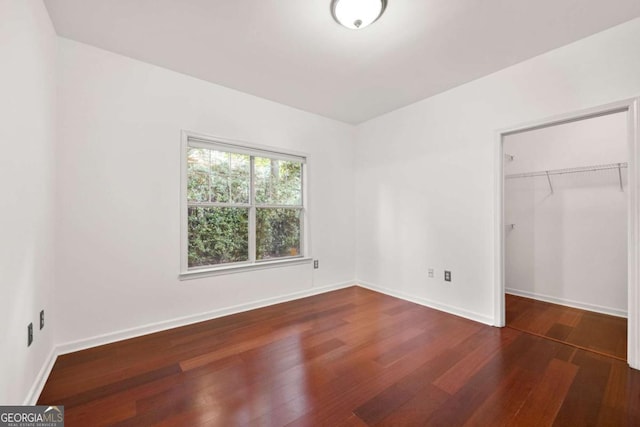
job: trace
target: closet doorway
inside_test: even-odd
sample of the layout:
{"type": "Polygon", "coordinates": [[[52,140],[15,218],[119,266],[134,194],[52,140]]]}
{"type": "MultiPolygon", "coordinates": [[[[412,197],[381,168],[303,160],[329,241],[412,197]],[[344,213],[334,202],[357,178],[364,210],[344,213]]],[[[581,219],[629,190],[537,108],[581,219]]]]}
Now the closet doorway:
{"type": "Polygon", "coordinates": [[[501,237],[500,294],[497,301],[499,325],[513,328],[605,355],[628,361],[634,367],[636,348],[636,309],[629,309],[637,299],[635,267],[636,219],[630,220],[630,215],[636,210],[635,162],[629,153],[635,153],[635,101],[626,105],[503,132],[500,136],[500,181],[501,237]]]}

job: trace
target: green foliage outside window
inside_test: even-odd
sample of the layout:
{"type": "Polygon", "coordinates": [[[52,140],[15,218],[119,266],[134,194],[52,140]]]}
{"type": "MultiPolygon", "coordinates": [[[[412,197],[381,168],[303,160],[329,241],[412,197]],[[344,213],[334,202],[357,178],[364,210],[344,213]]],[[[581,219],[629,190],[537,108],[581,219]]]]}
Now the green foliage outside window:
{"type": "Polygon", "coordinates": [[[190,207],[188,218],[189,245],[188,258],[189,266],[194,267],[244,261],[248,260],[248,208],[214,208],[190,207]]]}
{"type": "Polygon", "coordinates": [[[301,163],[267,158],[256,157],[254,161],[255,163],[255,182],[256,203],[258,204],[298,206],[302,204],[302,184],[301,180],[302,172],[302,167],[301,163]]]}
{"type": "Polygon", "coordinates": [[[255,206],[255,260],[263,260],[301,255],[302,191],[302,166],[300,162],[245,155],[203,148],[189,147],[187,159],[188,235],[188,267],[198,267],[245,261],[249,260],[249,225],[251,221],[250,207],[255,206]],[[251,168],[252,158],[254,179],[253,190],[251,183],[251,168]],[[251,191],[256,195],[252,201],[251,191]]]}
{"type": "Polygon", "coordinates": [[[256,230],[257,252],[257,259],[265,259],[289,256],[295,256],[300,254],[300,210],[296,209],[268,209],[258,208],[256,212],[257,227],[256,230]]]}

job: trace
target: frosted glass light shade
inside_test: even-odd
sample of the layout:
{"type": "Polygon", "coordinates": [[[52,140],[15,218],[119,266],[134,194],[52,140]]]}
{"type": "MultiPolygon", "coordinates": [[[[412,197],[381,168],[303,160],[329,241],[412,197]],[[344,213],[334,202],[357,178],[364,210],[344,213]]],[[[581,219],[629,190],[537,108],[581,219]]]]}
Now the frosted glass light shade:
{"type": "Polygon", "coordinates": [[[346,27],[352,29],[362,29],[374,22],[381,16],[385,9],[387,4],[387,0],[332,0],[331,7],[332,15],[337,22],[346,27]]]}

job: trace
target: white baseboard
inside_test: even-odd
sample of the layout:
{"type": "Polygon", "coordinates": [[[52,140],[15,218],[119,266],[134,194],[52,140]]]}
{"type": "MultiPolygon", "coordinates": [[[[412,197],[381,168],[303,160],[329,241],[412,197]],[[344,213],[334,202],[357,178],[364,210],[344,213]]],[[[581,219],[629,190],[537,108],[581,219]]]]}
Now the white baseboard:
{"type": "Polygon", "coordinates": [[[519,290],[511,288],[505,288],[505,293],[509,294],[534,299],[552,303],[559,304],[571,307],[619,317],[627,318],[627,311],[613,308],[575,301],[526,291],[519,290]]]}
{"type": "Polygon", "coordinates": [[[55,345],[49,353],[37,376],[24,401],[23,405],[35,405],[40,395],[49,376],[57,358],[57,353],[55,345]]]}
{"type": "Polygon", "coordinates": [[[358,286],[398,298],[421,305],[441,311],[492,326],[494,325],[494,321],[493,317],[486,316],[479,313],[474,312],[440,303],[420,297],[415,296],[393,290],[360,280],[361,281],[357,281],[358,286]]]}
{"type": "Polygon", "coordinates": [[[309,289],[288,294],[215,310],[211,311],[163,321],[79,340],[60,344],[56,348],[58,355],[65,354],[107,344],[166,330],[243,312],[276,304],[290,301],[356,285],[353,281],[349,281],[321,287],[309,289]]]}

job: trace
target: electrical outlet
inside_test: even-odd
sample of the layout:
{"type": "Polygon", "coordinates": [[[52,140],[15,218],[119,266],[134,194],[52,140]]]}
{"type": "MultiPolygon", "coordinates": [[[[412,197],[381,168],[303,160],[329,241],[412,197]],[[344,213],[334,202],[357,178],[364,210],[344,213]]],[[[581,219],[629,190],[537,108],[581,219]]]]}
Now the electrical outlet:
{"type": "Polygon", "coordinates": [[[314,269],[318,269],[319,267],[319,260],[314,260],[313,267],[314,265],[314,269]]]}
{"type": "Polygon", "coordinates": [[[40,329],[41,331],[44,327],[45,321],[44,314],[44,310],[41,310],[40,315],[40,329]]]}
{"type": "Polygon", "coordinates": [[[446,271],[445,269],[444,274],[444,280],[448,282],[451,282],[452,280],[451,275],[451,271],[446,271]]]}
{"type": "Polygon", "coordinates": [[[430,278],[434,278],[434,270],[433,268],[429,268],[428,271],[428,277],[430,278]]]}
{"type": "Polygon", "coordinates": [[[30,346],[32,344],[33,340],[33,323],[30,323],[28,326],[28,346],[30,346]]]}

